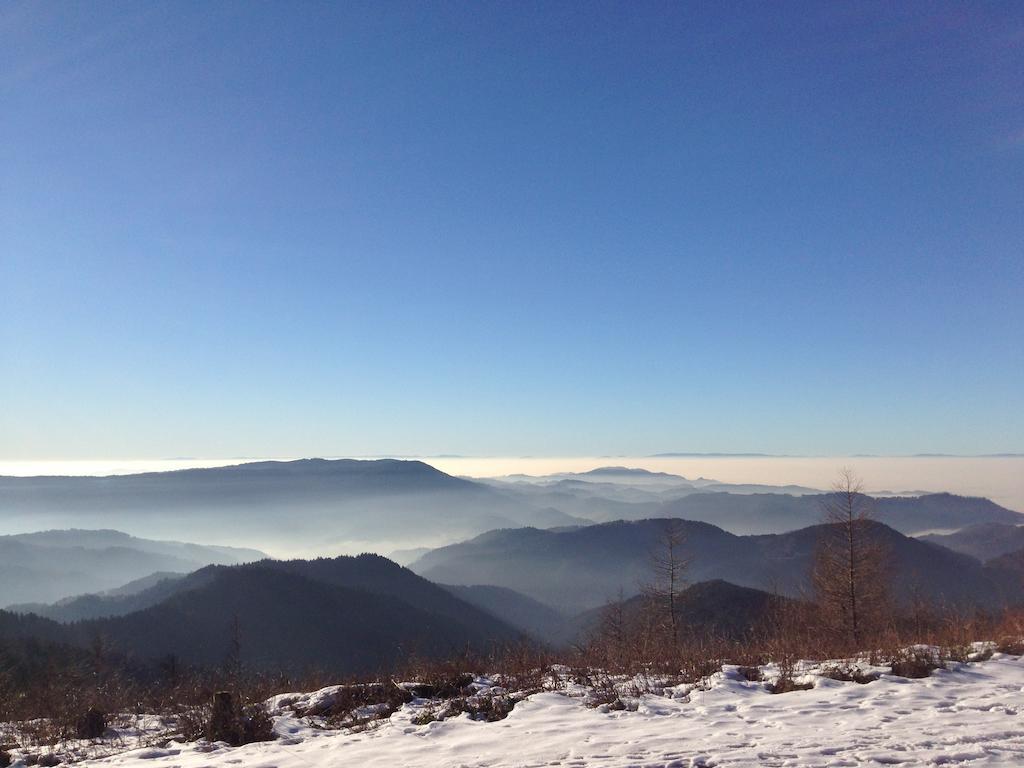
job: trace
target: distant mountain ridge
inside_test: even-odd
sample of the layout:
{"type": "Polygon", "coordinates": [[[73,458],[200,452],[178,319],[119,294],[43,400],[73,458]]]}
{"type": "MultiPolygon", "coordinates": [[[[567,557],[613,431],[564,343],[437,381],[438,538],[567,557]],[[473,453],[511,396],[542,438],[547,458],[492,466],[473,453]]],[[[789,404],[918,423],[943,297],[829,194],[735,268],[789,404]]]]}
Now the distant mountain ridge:
{"type": "Polygon", "coordinates": [[[119,531],[108,529],[68,529],[64,530],[51,530],[21,534],[13,534],[3,538],[40,546],[63,548],[104,549],[114,547],[133,549],[154,554],[191,559],[202,559],[214,555],[221,555],[228,563],[266,559],[266,553],[256,549],[172,541],[153,540],[138,537],[119,531]]]}
{"type": "Polygon", "coordinates": [[[148,608],[181,591],[193,584],[185,574],[174,574],[166,572],[159,572],[148,577],[134,581],[120,588],[101,593],[80,595],[59,600],[51,604],[41,603],[31,603],[13,604],[7,607],[10,612],[23,614],[30,613],[62,623],[121,616],[148,608]]]}
{"type": "Polygon", "coordinates": [[[321,550],[368,549],[370,542],[392,541],[390,549],[461,538],[501,526],[578,524],[586,521],[543,505],[536,505],[488,486],[448,475],[422,462],[396,460],[304,459],[295,461],[266,461],[229,466],[101,477],[0,477],[0,525],[9,517],[30,517],[56,527],[81,527],[83,522],[115,528],[178,530],[185,524],[195,537],[238,540],[241,533],[252,541],[277,540],[283,549],[308,549],[314,541],[321,550]]]}
{"type": "Polygon", "coordinates": [[[1017,550],[1024,549],[1024,526],[994,522],[985,522],[967,526],[951,534],[932,534],[919,537],[924,541],[928,541],[971,556],[983,561],[986,561],[1017,550]]]}
{"type": "Polygon", "coordinates": [[[0,607],[20,603],[49,603],[74,595],[103,592],[151,575],[157,571],[185,573],[213,564],[234,564],[265,558],[265,554],[257,550],[143,539],[108,530],[71,530],[0,536],[0,607]]]}
{"type": "MultiPolygon", "coordinates": [[[[513,475],[481,481],[527,499],[538,506],[548,506],[578,517],[604,522],[672,517],[708,522],[738,534],[780,533],[812,525],[820,521],[831,493],[802,486],[769,486],[757,484],[731,484],[703,478],[689,479],[681,476],[635,468],[609,466],[578,473],[560,473],[544,476],[513,475]]],[[[1024,514],[1002,507],[987,499],[959,496],[947,493],[896,494],[887,491],[870,498],[875,518],[907,534],[921,534],[937,530],[950,530],[981,522],[1024,524],[1024,514]]]]}
{"type": "MultiPolygon", "coordinates": [[[[492,531],[463,543],[432,550],[410,566],[426,578],[448,584],[496,585],[514,590],[571,615],[600,606],[621,592],[628,596],[640,592],[640,585],[650,579],[650,556],[665,522],[660,520],[615,522],[561,531],[526,529],[492,531]]],[[[705,522],[683,521],[687,539],[685,550],[693,559],[686,577],[693,582],[718,580],[795,597],[805,593],[811,560],[821,533],[821,525],[780,534],[738,536],[705,522]]],[[[893,554],[895,591],[905,597],[916,589],[927,595],[959,605],[993,606],[1022,596],[1012,593],[1008,578],[967,556],[905,536],[885,525],[877,524],[878,535],[893,554]]]]}
{"type": "MultiPolygon", "coordinates": [[[[759,493],[744,495],[709,493],[698,493],[664,504],[658,515],[705,521],[738,533],[777,533],[795,530],[819,523],[831,494],[793,496],[759,493]]],[[[1002,507],[987,499],[957,496],[948,492],[911,497],[871,497],[868,502],[875,519],[907,535],[938,529],[957,529],[977,522],[1024,523],[1024,515],[1002,507]]]]}
{"type": "MultiPolygon", "coordinates": [[[[675,517],[709,522],[738,534],[785,532],[820,521],[826,494],[798,486],[773,487],[754,484],[726,484],[627,467],[600,467],[589,472],[541,477],[476,480],[454,477],[422,462],[401,460],[304,459],[295,461],[262,461],[232,466],[103,477],[0,477],[0,527],[10,518],[39,520],[41,526],[81,528],[85,525],[145,532],[157,538],[172,538],[184,525],[194,538],[262,545],[274,542],[274,556],[396,551],[441,546],[499,528],[576,526],[597,522],[675,517]]],[[[989,501],[940,494],[879,499],[875,501],[877,518],[905,533],[916,534],[982,522],[1017,523],[1024,517],[989,501]]],[[[67,596],[60,594],[37,597],[19,596],[17,602],[67,596]]],[[[165,563],[159,570],[189,570],[165,563]]]]}

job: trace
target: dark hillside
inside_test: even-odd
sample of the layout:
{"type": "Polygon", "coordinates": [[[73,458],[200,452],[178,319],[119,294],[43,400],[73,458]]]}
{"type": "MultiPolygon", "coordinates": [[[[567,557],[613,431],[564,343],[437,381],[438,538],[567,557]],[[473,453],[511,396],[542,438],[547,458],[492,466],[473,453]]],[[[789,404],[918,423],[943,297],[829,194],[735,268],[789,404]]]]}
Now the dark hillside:
{"type": "MultiPolygon", "coordinates": [[[[621,592],[627,596],[638,593],[640,585],[650,578],[650,553],[657,543],[664,521],[646,520],[631,522],[617,522],[564,531],[525,529],[490,532],[467,542],[431,551],[413,564],[415,570],[430,579],[452,584],[488,584],[510,588],[570,614],[601,606],[621,592]]],[[[687,577],[692,583],[720,579],[738,585],[798,597],[807,592],[809,571],[822,527],[813,526],[788,533],[738,537],[706,523],[683,522],[687,538],[685,550],[691,561],[687,577]]],[[[961,606],[995,606],[1016,598],[1005,576],[970,557],[903,535],[879,522],[876,533],[891,553],[893,592],[903,599],[918,591],[923,595],[961,606]]]]}

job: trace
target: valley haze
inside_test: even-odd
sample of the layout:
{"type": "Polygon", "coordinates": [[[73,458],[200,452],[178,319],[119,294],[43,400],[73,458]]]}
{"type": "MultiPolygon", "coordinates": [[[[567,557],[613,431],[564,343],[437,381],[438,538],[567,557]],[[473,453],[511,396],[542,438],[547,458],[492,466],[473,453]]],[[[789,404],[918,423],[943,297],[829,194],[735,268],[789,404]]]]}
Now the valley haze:
{"type": "MultiPolygon", "coordinates": [[[[478,478],[490,478],[517,474],[546,475],[564,472],[583,472],[606,466],[623,466],[680,475],[690,479],[704,477],[732,483],[791,484],[827,489],[833,484],[838,467],[849,466],[865,478],[868,491],[900,492],[926,490],[942,490],[963,495],[984,496],[1018,510],[1024,510],[1024,454],[996,454],[981,456],[936,455],[860,456],[786,456],[747,454],[694,453],[688,454],[574,456],[473,456],[388,454],[376,455],[325,455],[328,459],[345,458],[368,459],[384,458],[419,459],[449,474],[478,478]]],[[[234,465],[265,460],[289,461],[307,456],[270,456],[262,457],[122,459],[0,460],[0,476],[90,475],[103,476],[234,465]]]]}
{"type": "MultiPolygon", "coordinates": [[[[987,498],[1014,511],[1024,510],[1024,455],[972,457],[944,456],[797,457],[758,455],[682,455],[565,457],[475,457],[453,456],[425,457],[416,460],[454,477],[515,483],[530,475],[536,479],[566,473],[582,473],[605,467],[626,467],[683,477],[689,480],[712,480],[729,484],[759,484],[778,491],[782,485],[827,491],[839,467],[849,466],[865,478],[865,492],[880,495],[915,495],[932,491],[987,498]]],[[[251,519],[250,510],[241,506],[221,517],[251,524],[222,528],[194,523],[203,543],[254,547],[277,557],[355,554],[368,550],[385,554],[417,547],[434,547],[456,542],[481,531],[479,526],[461,529],[445,516],[446,509],[438,508],[436,520],[422,520],[422,531],[416,535],[390,539],[384,531],[367,537],[354,530],[350,536],[337,532],[314,545],[277,533],[304,526],[313,538],[323,539],[312,520],[290,520],[284,512],[259,523],[251,519]]],[[[266,461],[292,462],[296,459],[179,459],[32,461],[0,461],[0,477],[117,477],[198,469],[254,466],[266,461]]],[[[134,535],[157,538],[180,538],[181,519],[173,515],[154,516],[128,509],[119,517],[81,517],[4,514],[4,533],[28,533],[44,527],[97,527],[96,521],[134,535]]],[[[552,525],[573,523],[573,519],[557,517],[524,519],[495,518],[494,527],[523,524],[552,525]]],[[[364,457],[359,461],[374,462],[380,457],[364,457]]],[[[400,457],[395,460],[408,464],[412,457],[400,457]]]]}

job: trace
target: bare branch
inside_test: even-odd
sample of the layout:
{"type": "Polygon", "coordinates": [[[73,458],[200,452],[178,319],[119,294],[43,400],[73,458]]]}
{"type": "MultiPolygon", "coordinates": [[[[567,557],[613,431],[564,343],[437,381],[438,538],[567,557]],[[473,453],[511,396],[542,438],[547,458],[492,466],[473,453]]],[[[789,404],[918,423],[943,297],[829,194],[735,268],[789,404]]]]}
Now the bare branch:
{"type": "Polygon", "coordinates": [[[849,468],[844,468],[824,504],[824,524],[811,574],[822,622],[854,645],[859,643],[868,629],[875,629],[884,618],[884,610],[887,603],[888,555],[878,536],[880,529],[872,517],[871,499],[863,493],[863,483],[849,468]]]}

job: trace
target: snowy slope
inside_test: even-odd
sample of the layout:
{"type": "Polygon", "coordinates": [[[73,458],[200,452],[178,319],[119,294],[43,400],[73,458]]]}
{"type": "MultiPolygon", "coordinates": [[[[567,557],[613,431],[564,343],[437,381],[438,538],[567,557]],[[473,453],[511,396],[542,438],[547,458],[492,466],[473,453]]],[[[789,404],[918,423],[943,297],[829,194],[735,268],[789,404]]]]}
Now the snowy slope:
{"type": "Polygon", "coordinates": [[[166,749],[149,748],[83,764],[116,768],[341,768],[345,766],[416,767],[497,766],[599,766],[610,768],[630,766],[824,766],[917,765],[1024,766],[1024,659],[997,654],[991,660],[938,670],[929,679],[911,680],[888,675],[863,686],[814,676],[815,689],[772,696],[761,683],[746,682],[731,666],[712,677],[709,690],[675,690],[673,696],[642,696],[635,711],[606,711],[585,707],[581,699],[554,692],[538,693],[518,705],[505,720],[489,723],[470,720],[466,715],[426,725],[412,725],[412,718],[426,706],[420,701],[405,706],[377,728],[360,733],[317,730],[296,717],[278,716],[275,726],[284,739],[234,749],[210,744],[174,744],[166,749]]]}

